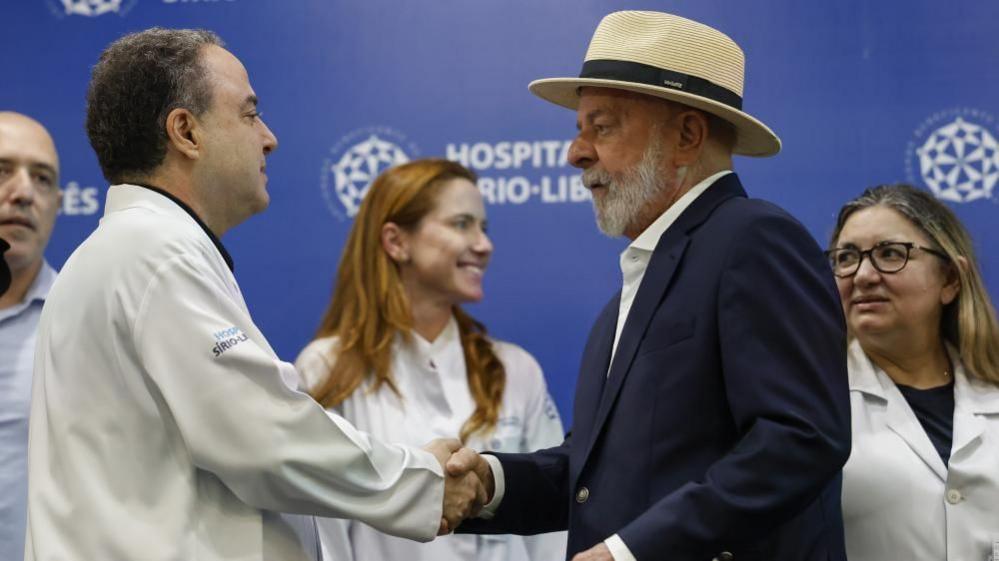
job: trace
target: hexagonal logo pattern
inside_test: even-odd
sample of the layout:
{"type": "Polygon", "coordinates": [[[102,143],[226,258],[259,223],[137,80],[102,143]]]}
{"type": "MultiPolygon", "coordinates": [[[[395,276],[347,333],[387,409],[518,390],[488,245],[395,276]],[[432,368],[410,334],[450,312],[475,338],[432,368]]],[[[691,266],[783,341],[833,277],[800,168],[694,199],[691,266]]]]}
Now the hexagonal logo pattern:
{"type": "Polygon", "coordinates": [[[135,0],[59,0],[61,6],[57,6],[53,0],[49,0],[50,6],[55,14],[61,16],[74,16],[95,17],[111,13],[122,15],[135,3],[135,0]]]}
{"type": "Polygon", "coordinates": [[[353,131],[344,137],[330,151],[330,156],[324,161],[322,177],[322,191],[330,209],[339,219],[352,218],[357,214],[362,200],[374,179],[385,170],[393,166],[407,162],[418,151],[401,133],[388,127],[367,127],[353,131]]]}
{"type": "Polygon", "coordinates": [[[967,203],[979,200],[993,199],[994,188],[999,179],[999,146],[998,135],[989,126],[995,120],[985,112],[971,109],[955,109],[939,113],[924,123],[916,133],[916,137],[909,147],[908,162],[910,181],[916,180],[915,174],[940,199],[957,203],[967,203]]]}

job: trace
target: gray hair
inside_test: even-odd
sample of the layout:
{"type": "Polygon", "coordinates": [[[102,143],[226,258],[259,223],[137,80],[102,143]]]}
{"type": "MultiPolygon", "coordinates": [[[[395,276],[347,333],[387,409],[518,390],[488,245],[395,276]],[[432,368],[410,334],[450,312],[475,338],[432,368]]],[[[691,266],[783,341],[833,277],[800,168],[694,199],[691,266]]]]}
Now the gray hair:
{"type": "Polygon", "coordinates": [[[176,108],[186,108],[196,115],[203,114],[212,104],[212,89],[201,60],[202,50],[209,45],[223,46],[223,42],[214,32],[204,30],[152,28],[124,36],[107,47],[93,69],[87,96],[86,130],[105,177],[110,183],[119,183],[131,177],[145,175],[153,171],[162,163],[166,153],[167,136],[165,126],[167,115],[176,108]]]}

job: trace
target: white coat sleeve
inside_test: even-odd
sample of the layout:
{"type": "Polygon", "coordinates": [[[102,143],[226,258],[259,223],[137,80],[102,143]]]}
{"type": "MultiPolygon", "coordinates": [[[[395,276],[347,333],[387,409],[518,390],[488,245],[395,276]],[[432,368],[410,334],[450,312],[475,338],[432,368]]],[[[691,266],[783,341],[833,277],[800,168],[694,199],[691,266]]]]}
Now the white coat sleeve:
{"type": "MultiPolygon", "coordinates": [[[[354,548],[351,539],[351,530],[355,522],[348,519],[319,517],[316,521],[321,544],[322,557],[323,561],[355,561],[354,548]]],[[[324,381],[334,363],[329,355],[331,343],[329,339],[314,341],[304,348],[295,361],[295,367],[301,378],[300,387],[307,391],[312,390],[324,381]]],[[[338,413],[328,410],[328,414],[335,415],[338,413]]]]}
{"type": "Polygon", "coordinates": [[[442,512],[443,473],[434,456],[421,450],[382,443],[334,415],[328,415],[312,398],[289,387],[288,381],[299,378],[293,366],[277,358],[226,281],[203,256],[187,252],[160,265],[142,297],[132,330],[135,350],[150,382],[161,395],[167,411],[155,412],[177,424],[194,466],[216,475],[243,502],[260,509],[324,516],[356,518],[388,534],[424,541],[434,538],[442,512]]]}
{"type": "MultiPolygon", "coordinates": [[[[523,350],[524,360],[518,362],[524,370],[531,390],[527,395],[527,401],[525,409],[525,448],[520,452],[530,452],[540,449],[557,446],[563,442],[565,435],[557,408],[548,391],[541,367],[531,355],[523,350]]],[[[566,558],[567,532],[552,532],[523,537],[525,547],[529,555],[529,561],[543,561],[566,558]]]]}

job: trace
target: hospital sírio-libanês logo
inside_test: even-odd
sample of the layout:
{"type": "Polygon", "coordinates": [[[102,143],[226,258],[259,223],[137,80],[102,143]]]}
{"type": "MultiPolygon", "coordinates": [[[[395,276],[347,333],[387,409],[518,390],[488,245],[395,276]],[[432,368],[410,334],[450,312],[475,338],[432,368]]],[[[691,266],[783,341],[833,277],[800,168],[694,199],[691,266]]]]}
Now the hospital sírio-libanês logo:
{"type": "Polygon", "coordinates": [[[96,17],[108,14],[123,16],[136,4],[137,0],[45,0],[54,14],[59,17],[73,16],[96,17]]]}
{"type": "Polygon", "coordinates": [[[994,197],[994,188],[999,178],[999,133],[995,126],[995,118],[985,111],[971,108],[953,108],[936,113],[925,121],[915,130],[906,150],[906,171],[909,182],[925,184],[939,199],[959,203],[967,203],[983,200],[999,201],[999,197],[994,197]]]}
{"type": "Polygon", "coordinates": [[[358,128],[344,136],[332,147],[323,163],[321,185],[322,193],[331,212],[341,220],[353,218],[357,213],[363,198],[374,179],[388,168],[410,161],[420,151],[400,131],[384,126],[358,128]]]}

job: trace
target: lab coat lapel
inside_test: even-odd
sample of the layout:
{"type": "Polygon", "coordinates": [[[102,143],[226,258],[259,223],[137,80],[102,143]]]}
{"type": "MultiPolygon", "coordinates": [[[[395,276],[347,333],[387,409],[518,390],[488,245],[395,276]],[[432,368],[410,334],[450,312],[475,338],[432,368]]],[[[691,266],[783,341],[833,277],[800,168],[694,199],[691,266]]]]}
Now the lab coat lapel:
{"type": "Polygon", "coordinates": [[[942,481],[946,480],[947,470],[940,456],[920,423],[900,392],[889,379],[889,383],[893,384],[889,391],[889,398],[887,406],[887,423],[890,429],[901,437],[910,448],[942,481]]]}
{"type": "Polygon", "coordinates": [[[872,362],[855,339],[850,346],[848,358],[850,377],[850,390],[861,392],[876,398],[884,404],[886,425],[902,439],[906,444],[942,481],[946,481],[947,473],[946,466],[913,412],[892,379],[872,362]]]}

